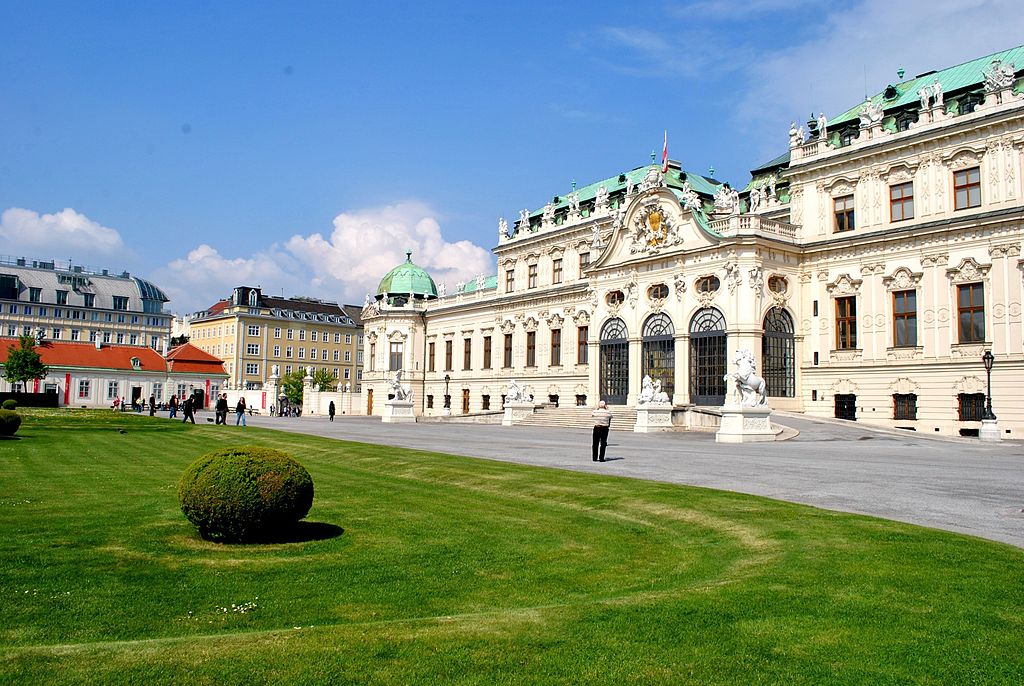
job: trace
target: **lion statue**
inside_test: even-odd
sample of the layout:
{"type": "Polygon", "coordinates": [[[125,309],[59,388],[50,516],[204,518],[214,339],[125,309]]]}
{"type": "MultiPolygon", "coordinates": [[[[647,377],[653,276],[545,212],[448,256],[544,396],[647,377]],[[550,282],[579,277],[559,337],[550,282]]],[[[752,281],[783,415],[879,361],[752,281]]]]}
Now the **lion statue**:
{"type": "Polygon", "coordinates": [[[402,370],[397,370],[393,379],[389,380],[388,382],[395,400],[408,401],[412,401],[412,389],[410,384],[402,384],[401,379],[402,370]]]}
{"type": "Polygon", "coordinates": [[[737,368],[735,372],[725,375],[724,380],[732,385],[734,403],[748,407],[759,407],[767,404],[766,384],[764,379],[757,375],[754,357],[750,350],[743,349],[736,352],[733,361],[737,368]]]}

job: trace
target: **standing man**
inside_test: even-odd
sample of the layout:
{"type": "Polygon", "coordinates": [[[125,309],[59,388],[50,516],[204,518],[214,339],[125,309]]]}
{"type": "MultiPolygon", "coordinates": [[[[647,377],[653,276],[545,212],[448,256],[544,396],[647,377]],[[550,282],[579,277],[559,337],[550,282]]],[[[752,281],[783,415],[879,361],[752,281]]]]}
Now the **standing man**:
{"type": "Polygon", "coordinates": [[[336,408],[333,399],[329,404],[329,419],[333,423],[336,412],[336,408]]]}
{"type": "Polygon", "coordinates": [[[194,412],[194,398],[190,395],[185,400],[183,404],[183,423],[190,421],[195,425],[194,412]]]}
{"type": "Polygon", "coordinates": [[[176,395],[172,394],[172,395],[169,401],[169,413],[168,418],[173,419],[177,417],[178,401],[176,395]]]}
{"type": "Polygon", "coordinates": [[[215,406],[216,412],[216,417],[215,424],[220,425],[226,425],[226,417],[228,410],[227,393],[222,393],[218,398],[215,406]]]}
{"type": "Polygon", "coordinates": [[[156,402],[155,395],[151,395],[149,401],[150,410],[149,413],[150,416],[155,416],[156,408],[156,402]]]}
{"type": "Polygon", "coordinates": [[[612,414],[608,409],[605,400],[600,400],[597,408],[592,413],[592,417],[594,425],[593,431],[592,452],[592,457],[593,461],[597,461],[604,462],[608,436],[612,414]]]}

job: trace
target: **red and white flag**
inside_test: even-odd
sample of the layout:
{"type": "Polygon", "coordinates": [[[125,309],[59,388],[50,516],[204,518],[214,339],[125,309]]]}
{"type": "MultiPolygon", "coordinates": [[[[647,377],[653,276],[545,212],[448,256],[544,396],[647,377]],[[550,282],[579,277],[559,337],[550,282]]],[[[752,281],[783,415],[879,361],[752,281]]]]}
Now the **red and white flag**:
{"type": "Polygon", "coordinates": [[[667,130],[665,130],[662,157],[662,174],[667,173],[668,169],[667,137],[667,130]]]}

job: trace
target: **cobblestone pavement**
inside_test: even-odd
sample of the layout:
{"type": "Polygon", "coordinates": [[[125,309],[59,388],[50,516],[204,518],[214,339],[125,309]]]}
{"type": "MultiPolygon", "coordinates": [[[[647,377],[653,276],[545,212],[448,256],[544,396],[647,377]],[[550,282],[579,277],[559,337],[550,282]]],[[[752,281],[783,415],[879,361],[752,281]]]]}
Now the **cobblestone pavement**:
{"type": "Polygon", "coordinates": [[[325,418],[289,418],[250,417],[250,425],[342,439],[505,461],[707,487],[765,496],[824,508],[865,514],[968,534],[1024,547],[1024,441],[1007,441],[997,444],[983,444],[974,439],[937,439],[907,432],[876,430],[851,422],[812,419],[797,415],[779,415],[772,420],[801,432],[797,437],[776,443],[718,444],[710,432],[678,432],[638,435],[613,423],[606,464],[590,460],[590,428],[573,429],[453,423],[386,424],[368,417],[338,416],[333,424],[325,418]]]}

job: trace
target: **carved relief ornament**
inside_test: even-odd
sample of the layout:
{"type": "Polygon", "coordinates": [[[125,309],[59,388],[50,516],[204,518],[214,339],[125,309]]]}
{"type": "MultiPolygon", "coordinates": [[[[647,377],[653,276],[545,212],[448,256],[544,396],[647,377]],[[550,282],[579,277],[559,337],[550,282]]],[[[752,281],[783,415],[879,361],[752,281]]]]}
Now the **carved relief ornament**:
{"type": "Polygon", "coordinates": [[[900,267],[895,270],[892,275],[883,277],[882,281],[885,288],[889,291],[919,289],[924,272],[913,272],[909,269],[905,267],[900,267]]]}
{"type": "Polygon", "coordinates": [[[860,279],[852,279],[849,274],[844,273],[831,283],[827,284],[826,288],[829,293],[834,296],[857,294],[863,281],[860,279]]]}
{"type": "Polygon", "coordinates": [[[992,264],[984,265],[980,264],[972,258],[964,258],[957,267],[947,269],[946,274],[950,281],[954,284],[973,282],[987,280],[988,273],[991,268],[992,264]]]}

